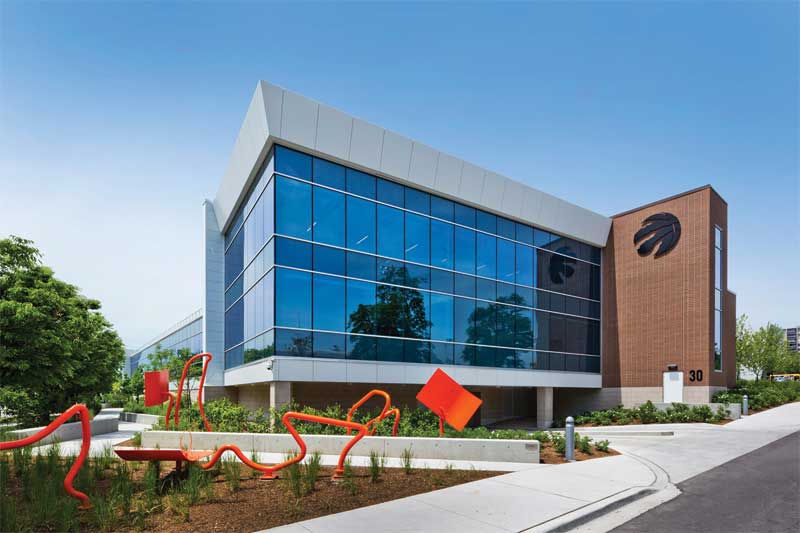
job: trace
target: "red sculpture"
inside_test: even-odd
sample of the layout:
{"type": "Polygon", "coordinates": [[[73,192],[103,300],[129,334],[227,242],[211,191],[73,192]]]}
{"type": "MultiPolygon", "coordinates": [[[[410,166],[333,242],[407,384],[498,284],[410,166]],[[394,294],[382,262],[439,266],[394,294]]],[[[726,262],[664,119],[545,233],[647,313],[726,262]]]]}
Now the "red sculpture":
{"type": "Polygon", "coordinates": [[[462,431],[467,423],[482,403],[481,399],[470,393],[438,367],[426,384],[416,396],[417,400],[430,409],[439,416],[439,432],[442,437],[444,433],[444,422],[446,422],[457,430],[462,431]]]}
{"type": "Polygon", "coordinates": [[[63,482],[64,490],[73,497],[81,501],[79,508],[84,510],[93,507],[86,494],[75,489],[72,484],[77,472],[82,466],[89,451],[91,439],[91,428],[88,409],[82,404],[75,404],[59,416],[47,426],[35,434],[25,438],[13,441],[0,442],[0,451],[27,446],[48,436],[58,427],[77,414],[81,420],[82,443],[80,453],[68,472],[63,482]]]}
{"type": "MultiPolygon", "coordinates": [[[[229,444],[221,447],[214,452],[191,450],[191,443],[188,450],[180,449],[162,449],[118,448],[114,450],[123,460],[174,460],[179,471],[183,461],[196,462],[205,457],[211,456],[208,461],[197,464],[204,469],[209,469],[218,462],[226,451],[232,451],[240,460],[253,469],[263,472],[262,479],[274,479],[276,472],[292,464],[302,461],[307,452],[307,446],[295,428],[291,421],[298,420],[344,427],[348,436],[356,429],[356,435],[342,448],[333,478],[338,479],[343,476],[345,459],[352,447],[366,435],[374,435],[376,429],[374,425],[390,416],[395,416],[392,435],[396,437],[401,412],[396,408],[390,409],[391,403],[390,395],[380,390],[372,390],[352,406],[348,412],[346,421],[296,412],[288,412],[283,415],[282,421],[300,448],[298,454],[283,462],[269,466],[257,463],[249,459],[237,446],[229,444]],[[379,415],[365,424],[356,423],[350,419],[357,408],[376,395],[384,396],[385,403],[379,415]]],[[[202,402],[203,389],[208,366],[213,357],[210,353],[200,353],[190,358],[184,367],[178,389],[177,397],[169,391],[169,378],[166,370],[145,373],[145,405],[159,405],[169,400],[164,426],[169,429],[171,411],[174,403],[174,426],[179,427],[179,418],[181,394],[189,366],[198,359],[205,358],[198,388],[198,407],[206,430],[211,433],[212,429],[205,415],[202,402]]]]}

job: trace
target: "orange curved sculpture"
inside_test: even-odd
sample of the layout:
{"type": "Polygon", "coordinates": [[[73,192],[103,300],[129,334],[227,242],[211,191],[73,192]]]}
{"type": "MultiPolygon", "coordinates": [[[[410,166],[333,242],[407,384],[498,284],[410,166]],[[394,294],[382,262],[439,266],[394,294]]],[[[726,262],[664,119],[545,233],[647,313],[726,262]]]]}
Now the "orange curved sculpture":
{"type": "MultiPolygon", "coordinates": [[[[198,388],[198,395],[197,399],[198,407],[207,432],[212,432],[211,427],[205,415],[202,400],[202,395],[206,373],[209,364],[213,357],[210,353],[199,353],[190,358],[184,366],[178,389],[178,394],[175,402],[174,423],[177,428],[179,425],[179,415],[181,399],[184,384],[188,370],[191,364],[198,359],[205,358],[202,369],[201,376],[198,388]]],[[[170,416],[167,413],[167,418],[170,416]]]]}
{"type": "Polygon", "coordinates": [[[48,436],[58,427],[77,414],[81,420],[82,443],[80,453],[68,472],[63,482],[64,489],[71,496],[81,501],[79,508],[84,510],[93,507],[86,494],[75,489],[72,483],[88,454],[91,440],[91,429],[88,410],[84,404],[75,404],[59,416],[47,426],[35,434],[25,438],[13,441],[0,442],[0,451],[27,446],[48,436]]]}
{"type": "MultiPolygon", "coordinates": [[[[353,414],[357,409],[367,401],[374,396],[381,396],[385,398],[385,403],[379,415],[369,421],[365,425],[369,432],[369,436],[373,436],[377,428],[373,427],[370,431],[371,426],[382,421],[389,416],[394,415],[395,417],[392,433],[392,436],[397,436],[400,417],[400,412],[398,408],[389,409],[391,402],[389,394],[381,390],[375,389],[370,391],[352,406],[348,412],[346,420],[350,422],[353,414]]],[[[350,435],[351,430],[349,427],[346,434],[350,435]]]]}
{"type": "Polygon", "coordinates": [[[263,473],[261,479],[275,479],[275,472],[293,464],[302,461],[307,452],[307,446],[291,421],[293,419],[324,424],[345,427],[349,430],[355,429],[359,432],[346,444],[341,453],[332,479],[338,479],[342,477],[344,472],[344,464],[347,455],[354,445],[367,434],[367,426],[363,424],[295,412],[287,412],[282,416],[282,421],[300,448],[298,454],[280,463],[270,466],[262,465],[251,460],[236,445],[225,445],[220,448],[210,457],[208,461],[198,465],[204,469],[208,469],[218,462],[225,451],[232,451],[248,466],[263,473]]]}

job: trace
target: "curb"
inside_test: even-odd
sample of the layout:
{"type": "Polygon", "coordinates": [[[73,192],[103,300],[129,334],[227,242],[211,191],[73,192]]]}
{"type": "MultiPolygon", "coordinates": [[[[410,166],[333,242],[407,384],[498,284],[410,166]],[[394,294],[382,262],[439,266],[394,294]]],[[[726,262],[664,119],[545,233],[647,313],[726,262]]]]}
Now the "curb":
{"type": "Polygon", "coordinates": [[[629,504],[642,498],[657,493],[658,489],[648,488],[636,488],[628,489],[606,499],[598,501],[554,519],[547,523],[525,530],[530,532],[543,533],[561,533],[570,531],[597,518],[629,504]]]}

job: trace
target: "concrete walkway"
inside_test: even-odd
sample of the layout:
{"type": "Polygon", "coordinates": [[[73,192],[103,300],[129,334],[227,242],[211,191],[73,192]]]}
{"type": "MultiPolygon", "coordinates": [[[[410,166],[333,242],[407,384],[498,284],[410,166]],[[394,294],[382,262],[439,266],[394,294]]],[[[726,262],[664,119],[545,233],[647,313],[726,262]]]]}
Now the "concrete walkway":
{"type": "Polygon", "coordinates": [[[273,530],[288,533],[353,531],[368,526],[371,530],[396,532],[417,531],[443,532],[502,531],[609,531],[637,515],[680,494],[676,484],[800,430],[800,403],[794,403],[738,420],[723,426],[707,424],[664,424],[626,428],[635,434],[642,429],[672,431],[674,436],[640,436],[624,435],[604,436],[624,455],[562,465],[536,465],[521,471],[367,507],[284,526],[273,530]]]}

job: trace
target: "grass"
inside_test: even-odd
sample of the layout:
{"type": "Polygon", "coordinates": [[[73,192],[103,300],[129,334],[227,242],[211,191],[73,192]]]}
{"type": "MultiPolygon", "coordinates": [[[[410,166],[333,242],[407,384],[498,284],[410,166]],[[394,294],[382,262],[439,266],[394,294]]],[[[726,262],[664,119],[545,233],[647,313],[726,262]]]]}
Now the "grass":
{"type": "Polygon", "coordinates": [[[370,481],[373,483],[377,483],[380,479],[381,474],[384,469],[382,463],[381,457],[375,450],[371,450],[369,456],[369,467],[370,481]]]}
{"type": "Polygon", "coordinates": [[[406,448],[402,451],[402,455],[401,457],[404,471],[406,475],[410,475],[413,471],[413,456],[414,458],[413,452],[411,448],[406,448]]]}

